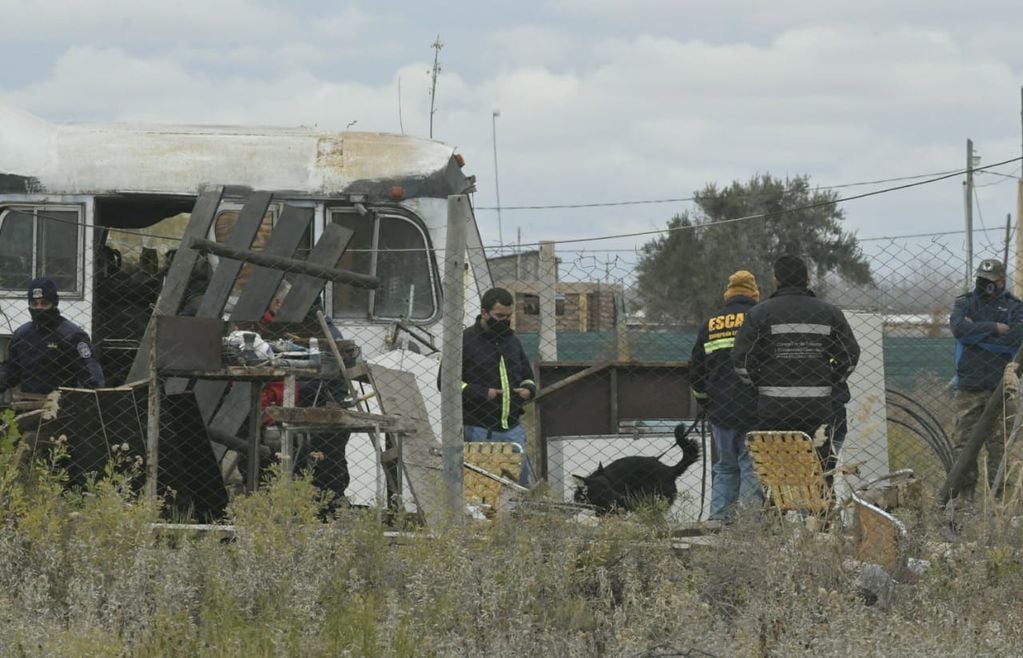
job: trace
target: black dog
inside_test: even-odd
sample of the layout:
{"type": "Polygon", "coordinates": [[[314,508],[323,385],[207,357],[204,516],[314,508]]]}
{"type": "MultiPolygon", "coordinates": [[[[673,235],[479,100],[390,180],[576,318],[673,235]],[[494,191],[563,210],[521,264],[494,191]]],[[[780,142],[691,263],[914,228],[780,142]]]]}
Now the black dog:
{"type": "Polygon", "coordinates": [[[695,440],[686,438],[688,432],[683,423],[675,428],[676,443],[683,451],[683,459],[673,466],[665,465],[657,457],[641,456],[629,456],[616,460],[605,467],[601,462],[595,472],[588,476],[572,475],[580,482],[573,497],[577,503],[588,504],[596,508],[598,515],[606,514],[617,508],[625,510],[633,510],[646,499],[661,498],[671,505],[677,495],[676,480],[685,470],[700,458],[700,446],[695,440]]]}

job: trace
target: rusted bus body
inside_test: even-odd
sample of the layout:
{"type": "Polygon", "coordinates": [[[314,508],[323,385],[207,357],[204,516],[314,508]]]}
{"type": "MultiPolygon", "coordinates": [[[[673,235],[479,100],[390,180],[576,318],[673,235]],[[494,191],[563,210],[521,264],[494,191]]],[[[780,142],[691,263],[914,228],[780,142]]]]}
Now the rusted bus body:
{"type": "MultiPolygon", "coordinates": [[[[472,192],[474,178],[463,173],[460,158],[444,143],[400,135],[357,132],[333,133],[310,128],[101,124],[53,124],[12,108],[0,106],[0,304],[7,321],[0,318],[0,342],[29,318],[24,300],[26,283],[34,276],[50,276],[59,283],[62,313],[103,341],[138,339],[148,317],[146,304],[138,303],[136,323],[122,316],[135,299],[158,293],[160,281],[201,188],[224,184],[225,191],[210,238],[224,240],[247,196],[254,190],[272,190],[274,198],[253,248],[263,245],[284,203],[313,208],[313,224],[300,244],[312,246],[329,222],[340,223],[356,233],[338,267],[377,276],[381,284],[373,292],[328,284],[324,305],[349,338],[355,340],[367,356],[382,354],[393,346],[396,322],[403,321],[439,338],[442,326],[440,273],[444,255],[448,195],[472,192]],[[117,276],[135,283],[112,292],[117,276]]],[[[478,232],[474,225],[469,232],[466,318],[475,314],[479,292],[491,283],[478,232]]]]}

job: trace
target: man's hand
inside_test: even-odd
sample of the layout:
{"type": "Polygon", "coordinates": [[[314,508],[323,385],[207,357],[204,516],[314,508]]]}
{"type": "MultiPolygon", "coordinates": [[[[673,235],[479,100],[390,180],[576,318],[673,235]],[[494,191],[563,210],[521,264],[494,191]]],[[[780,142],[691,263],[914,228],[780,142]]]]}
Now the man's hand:
{"type": "Polygon", "coordinates": [[[996,329],[999,335],[1003,335],[1009,332],[1010,328],[1009,325],[1002,323],[996,323],[996,329]]]}
{"type": "Polygon", "coordinates": [[[502,392],[500,389],[488,388],[487,399],[489,400],[493,400],[502,394],[502,392]]]}
{"type": "Polygon", "coordinates": [[[527,388],[514,388],[513,392],[518,395],[524,400],[529,400],[531,397],[531,391],[527,388]]]}

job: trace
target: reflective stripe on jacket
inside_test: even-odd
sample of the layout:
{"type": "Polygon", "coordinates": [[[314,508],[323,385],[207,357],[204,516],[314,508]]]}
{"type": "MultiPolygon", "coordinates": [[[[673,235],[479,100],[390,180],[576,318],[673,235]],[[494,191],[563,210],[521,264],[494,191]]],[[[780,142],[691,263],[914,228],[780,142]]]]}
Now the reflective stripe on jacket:
{"type": "Polygon", "coordinates": [[[706,405],[709,419],[717,425],[733,429],[753,429],[752,425],[755,419],[756,391],[754,387],[739,380],[731,362],[731,353],[738,330],[744,324],[746,313],[757,303],[752,298],[740,295],[729,298],[725,306],[714,314],[702,325],[691,354],[690,369],[691,384],[695,397],[706,405]]]}
{"type": "Polygon", "coordinates": [[[512,330],[500,335],[483,329],[477,316],[477,321],[463,332],[462,380],[463,424],[498,430],[508,429],[517,425],[525,401],[512,391],[516,388],[525,388],[531,391],[530,401],[535,398],[536,388],[530,363],[519,340],[512,330]],[[503,393],[492,400],[486,399],[490,388],[499,390],[503,393]]]}
{"type": "Polygon", "coordinates": [[[840,309],[815,297],[811,290],[800,287],[786,287],[751,309],[736,336],[736,342],[731,354],[733,365],[740,378],[755,385],[758,391],[757,410],[763,429],[790,429],[825,423],[830,415],[833,392],[843,383],[858,363],[860,350],[848,322],[840,309]],[[791,427],[770,427],[771,423],[800,423],[791,427]]]}

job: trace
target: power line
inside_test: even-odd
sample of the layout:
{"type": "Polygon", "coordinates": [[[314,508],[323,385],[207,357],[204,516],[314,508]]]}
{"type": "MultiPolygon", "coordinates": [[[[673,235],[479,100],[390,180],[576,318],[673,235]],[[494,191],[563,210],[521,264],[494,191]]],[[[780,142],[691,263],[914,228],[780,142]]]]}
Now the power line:
{"type": "MultiPolygon", "coordinates": [[[[515,206],[476,206],[475,210],[536,210],[559,209],[581,209],[599,207],[609,207],[674,203],[681,203],[694,201],[699,197],[692,196],[688,197],[601,202],[521,205],[515,206]]],[[[842,189],[870,185],[884,184],[909,180],[916,180],[938,176],[955,175],[966,173],[966,169],[959,169],[905,176],[816,187],[817,190],[825,190],[842,189]]],[[[993,171],[985,173],[1014,178],[1014,176],[993,171]]],[[[980,172],[981,168],[975,168],[974,172],[980,172]]]]}
{"type": "MultiPolygon", "coordinates": [[[[548,241],[557,244],[566,244],[658,235],[683,230],[704,228],[708,226],[716,226],[741,222],[773,216],[777,217],[817,208],[836,205],[841,203],[884,194],[929,184],[961,175],[967,170],[963,169],[920,181],[859,194],[787,209],[770,213],[758,213],[746,216],[715,221],[708,224],[700,224],[689,226],[659,229],[593,237],[548,241]]],[[[974,171],[995,167],[1023,160],[1022,156],[991,164],[983,168],[974,168],[974,171]]],[[[526,247],[539,246],[539,242],[520,245],[526,247]]]]}
{"type": "MultiPolygon", "coordinates": [[[[818,208],[921,186],[944,180],[964,174],[966,170],[955,170],[929,179],[854,195],[792,208],[770,213],[761,213],[685,227],[655,229],[651,230],[591,237],[545,241],[557,244],[567,244],[656,235],[687,229],[694,229],[735,223],[773,216],[777,217],[818,208]]],[[[74,220],[38,213],[36,217],[64,223],[73,223],[84,228],[101,228],[113,232],[122,232],[138,236],[172,240],[176,238],[144,232],[139,230],[80,223],[74,220]]],[[[979,168],[973,168],[975,172],[1017,162],[1023,161],[1023,157],[1016,157],[979,168]]],[[[964,230],[892,237],[919,237],[945,235],[965,232],[964,230]]],[[[432,251],[428,249],[408,248],[410,249],[393,249],[389,251],[408,251],[413,252],[432,251]]],[[[519,247],[538,247],[541,242],[522,243],[519,247]]],[[[892,238],[862,238],[859,242],[892,238]]],[[[983,229],[984,232],[997,229],[983,229]]],[[[917,177],[906,177],[910,179],[917,177]]]]}

